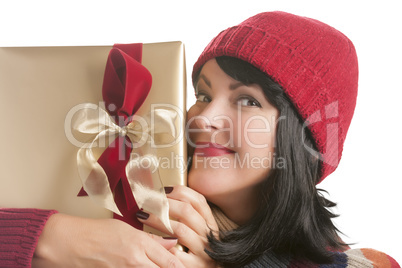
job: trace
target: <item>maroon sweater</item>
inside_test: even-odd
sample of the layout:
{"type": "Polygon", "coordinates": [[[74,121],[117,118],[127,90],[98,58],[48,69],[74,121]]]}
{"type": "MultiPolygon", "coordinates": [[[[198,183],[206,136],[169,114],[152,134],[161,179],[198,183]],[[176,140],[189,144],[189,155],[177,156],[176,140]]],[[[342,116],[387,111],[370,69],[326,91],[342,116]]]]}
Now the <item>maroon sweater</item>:
{"type": "MultiPolygon", "coordinates": [[[[36,246],[40,235],[46,222],[51,215],[57,212],[53,210],[27,209],[16,209],[0,208],[0,268],[10,267],[14,268],[31,267],[31,263],[36,246]]],[[[328,265],[316,265],[305,263],[295,262],[290,259],[283,258],[281,259],[271,254],[264,255],[247,266],[251,268],[268,267],[289,267],[318,268],[323,267],[327,268],[332,267],[355,267],[364,268],[368,267],[389,268],[400,268],[399,264],[387,254],[370,249],[354,249],[344,252],[340,252],[335,256],[338,264],[328,265]]]]}
{"type": "Polygon", "coordinates": [[[27,209],[14,209],[0,208],[0,267],[4,268],[7,267],[17,268],[24,267],[31,267],[31,263],[36,246],[40,235],[47,220],[52,214],[57,212],[53,210],[27,209]]]}

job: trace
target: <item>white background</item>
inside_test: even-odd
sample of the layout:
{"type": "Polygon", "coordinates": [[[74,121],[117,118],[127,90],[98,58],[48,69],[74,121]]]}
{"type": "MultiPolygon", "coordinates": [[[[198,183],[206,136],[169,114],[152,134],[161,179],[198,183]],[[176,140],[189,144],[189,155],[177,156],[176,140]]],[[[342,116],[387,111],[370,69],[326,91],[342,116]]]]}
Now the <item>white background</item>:
{"type": "Polygon", "coordinates": [[[268,1],[220,1],[216,0],[192,1],[82,1],[38,1],[0,0],[0,46],[38,46],[111,45],[115,43],[156,42],[182,40],[186,45],[189,103],[194,102],[189,76],[194,62],[208,42],[221,30],[239,23],[250,16],[263,11],[281,10],[318,19],[331,25],[343,32],[354,42],[359,57],[360,71],[359,94],[355,115],[346,141],[342,160],[338,169],[318,186],[328,191],[332,200],[338,203],[336,211],[342,215],[336,219],[336,225],[349,237],[344,237],[345,241],[357,243],[354,247],[370,247],[386,252],[402,264],[402,236],[401,197],[402,177],[401,173],[402,161],[401,122],[402,78],[402,26],[400,1],[356,1],[352,0],[324,1],[289,1],[284,0],[268,1]]]}

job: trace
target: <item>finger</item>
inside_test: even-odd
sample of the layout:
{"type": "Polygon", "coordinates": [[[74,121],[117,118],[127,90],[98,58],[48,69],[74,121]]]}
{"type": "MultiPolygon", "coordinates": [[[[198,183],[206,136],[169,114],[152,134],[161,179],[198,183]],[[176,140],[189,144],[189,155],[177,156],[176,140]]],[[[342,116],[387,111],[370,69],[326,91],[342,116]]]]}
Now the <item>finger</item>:
{"type": "Polygon", "coordinates": [[[145,267],[156,268],[161,267],[158,265],[149,258],[149,255],[148,257],[146,253],[143,258],[146,259],[140,263],[134,263],[125,266],[128,267],[145,267]]]}
{"type": "Polygon", "coordinates": [[[186,225],[195,231],[198,235],[202,236],[206,236],[206,235],[210,230],[208,225],[205,219],[195,209],[191,204],[185,202],[172,199],[169,199],[169,216],[186,225]]]}
{"type": "Polygon", "coordinates": [[[171,267],[175,267],[184,268],[184,266],[179,259],[157,242],[155,240],[155,242],[145,247],[145,253],[148,258],[155,264],[159,267],[167,267],[165,268],[171,267]]]}
{"type": "MultiPolygon", "coordinates": [[[[209,205],[206,200],[204,196],[190,188],[182,185],[174,185],[176,186],[165,187],[167,196],[168,198],[185,202],[191,205],[205,220],[209,228],[214,230],[218,230],[216,222],[209,205]]],[[[178,219],[181,220],[187,216],[184,214],[180,214],[178,219]]]]}
{"type": "Polygon", "coordinates": [[[194,254],[184,252],[176,248],[173,248],[169,250],[170,253],[176,257],[187,267],[194,267],[189,265],[191,261],[192,258],[194,258],[194,254]]]}
{"type": "MultiPolygon", "coordinates": [[[[177,221],[171,220],[170,222],[173,232],[173,236],[178,238],[178,243],[182,245],[187,247],[191,252],[202,254],[207,243],[207,238],[204,236],[200,236],[193,230],[184,224],[177,221]]],[[[145,217],[137,217],[143,223],[162,232],[167,232],[166,227],[162,223],[159,218],[152,214],[149,214],[143,211],[136,213],[141,215],[146,214],[148,215],[145,217]]]]}
{"type": "Polygon", "coordinates": [[[156,235],[150,234],[148,233],[149,236],[161,245],[166,249],[169,250],[175,246],[177,245],[178,239],[174,237],[163,237],[156,235]]]}
{"type": "Polygon", "coordinates": [[[205,253],[206,257],[205,255],[206,258],[201,258],[201,257],[191,253],[187,253],[179,250],[175,248],[170,249],[172,250],[168,250],[181,261],[185,267],[217,267],[215,262],[208,256],[205,253]]]}

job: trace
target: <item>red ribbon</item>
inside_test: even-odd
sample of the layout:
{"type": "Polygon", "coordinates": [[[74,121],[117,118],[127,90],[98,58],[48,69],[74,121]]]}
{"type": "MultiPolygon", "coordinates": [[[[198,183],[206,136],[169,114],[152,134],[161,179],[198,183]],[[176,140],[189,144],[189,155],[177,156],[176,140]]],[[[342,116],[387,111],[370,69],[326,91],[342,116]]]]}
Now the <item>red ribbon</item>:
{"type": "MultiPolygon", "coordinates": [[[[116,123],[120,126],[124,126],[131,122],[131,118],[138,110],[145,100],[151,88],[152,81],[152,77],[149,71],[141,64],[142,56],[142,43],[138,44],[115,44],[109,53],[106,65],[102,90],[103,98],[108,113],[114,118],[116,123]]],[[[97,161],[103,168],[108,178],[111,190],[114,194],[114,200],[123,217],[114,213],[114,218],[120,219],[138,229],[143,229],[142,224],[137,220],[136,213],[139,209],[134,198],[125,172],[125,168],[130,158],[131,148],[131,142],[128,137],[118,136],[106,149],[97,161]]],[[[82,188],[78,196],[88,195],[82,188]]]]}

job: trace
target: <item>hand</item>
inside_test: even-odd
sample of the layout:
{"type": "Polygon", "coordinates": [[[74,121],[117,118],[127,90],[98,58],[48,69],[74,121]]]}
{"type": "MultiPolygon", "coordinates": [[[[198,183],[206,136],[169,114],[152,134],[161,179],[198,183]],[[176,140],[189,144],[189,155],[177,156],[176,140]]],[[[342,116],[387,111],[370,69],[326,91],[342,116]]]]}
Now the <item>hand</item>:
{"type": "Polygon", "coordinates": [[[119,220],[111,219],[87,219],[61,214],[54,214],[49,219],[44,228],[37,245],[32,262],[32,267],[116,267],[120,268],[125,267],[184,267],[174,255],[167,251],[176,245],[177,240],[166,240],[160,237],[151,235],[142,231],[138,230],[119,220]]]}
{"type": "MultiPolygon", "coordinates": [[[[208,256],[204,250],[208,248],[208,244],[207,235],[212,231],[214,235],[218,236],[218,227],[210,208],[204,196],[188,187],[179,185],[174,187],[171,192],[167,191],[167,195],[169,202],[169,213],[171,218],[176,219],[170,221],[173,232],[173,236],[178,238],[178,243],[188,248],[188,252],[179,251],[176,247],[169,250],[187,267],[217,267],[216,263],[208,256]]],[[[156,216],[141,211],[140,213],[137,213],[138,218],[142,223],[154,228],[167,234],[170,234],[167,230],[156,216]]]]}

